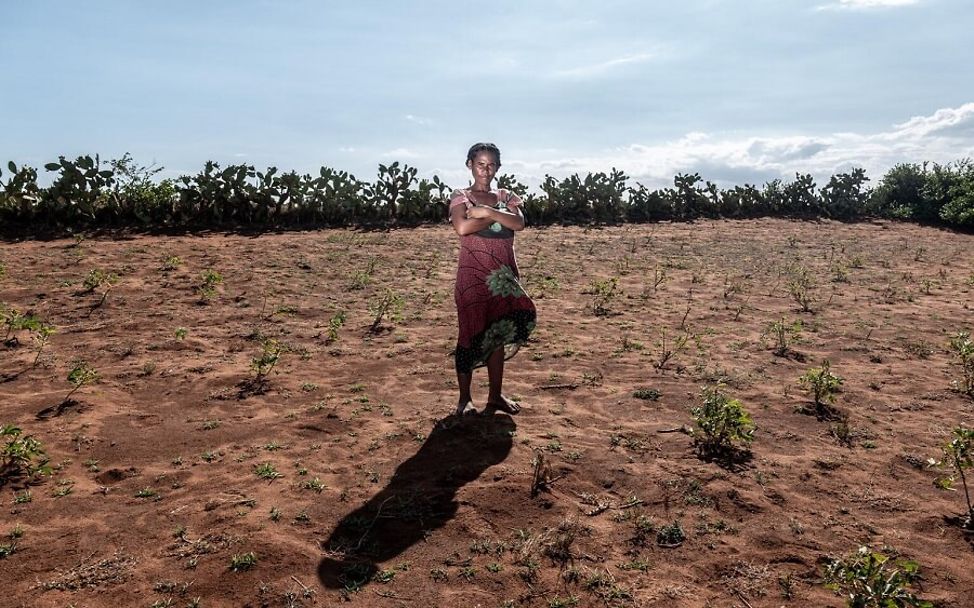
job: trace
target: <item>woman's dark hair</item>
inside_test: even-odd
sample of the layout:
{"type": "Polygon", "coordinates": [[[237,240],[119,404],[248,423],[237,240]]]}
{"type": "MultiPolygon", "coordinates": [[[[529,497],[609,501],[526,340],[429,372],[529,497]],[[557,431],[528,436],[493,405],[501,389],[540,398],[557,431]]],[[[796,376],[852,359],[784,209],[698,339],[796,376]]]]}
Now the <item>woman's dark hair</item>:
{"type": "Polygon", "coordinates": [[[479,152],[490,152],[496,157],[498,168],[501,164],[501,158],[500,151],[496,145],[492,143],[485,143],[481,142],[473,145],[469,150],[467,156],[467,161],[472,162],[479,152]]]}

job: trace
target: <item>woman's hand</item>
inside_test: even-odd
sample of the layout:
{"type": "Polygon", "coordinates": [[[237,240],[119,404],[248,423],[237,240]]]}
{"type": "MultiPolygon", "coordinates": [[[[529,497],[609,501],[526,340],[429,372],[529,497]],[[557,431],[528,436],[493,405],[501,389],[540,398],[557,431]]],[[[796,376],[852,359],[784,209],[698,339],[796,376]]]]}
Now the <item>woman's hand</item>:
{"type": "Polygon", "coordinates": [[[475,205],[467,209],[466,216],[469,219],[487,219],[491,218],[492,207],[481,205],[475,205]]]}

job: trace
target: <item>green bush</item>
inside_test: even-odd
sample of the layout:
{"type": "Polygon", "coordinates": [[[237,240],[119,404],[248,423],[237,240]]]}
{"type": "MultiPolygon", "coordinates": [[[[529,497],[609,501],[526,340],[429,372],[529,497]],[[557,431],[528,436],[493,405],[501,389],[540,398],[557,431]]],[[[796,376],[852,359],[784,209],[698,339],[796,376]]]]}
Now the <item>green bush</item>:
{"type": "Polygon", "coordinates": [[[957,477],[961,479],[962,485],[967,506],[967,515],[962,526],[968,530],[974,530],[974,509],[965,471],[974,468],[974,430],[961,426],[953,429],[953,438],[942,447],[943,457],[941,461],[931,460],[930,464],[952,470],[948,476],[938,479],[936,483],[941,489],[952,490],[957,477]]]}
{"type": "Polygon", "coordinates": [[[841,173],[832,176],[828,184],[821,189],[821,202],[820,213],[826,217],[842,220],[848,220],[858,218],[866,212],[870,194],[869,190],[865,188],[865,184],[869,181],[862,168],[855,168],[849,173],[841,173]]]}
{"type": "Polygon", "coordinates": [[[904,164],[896,165],[887,172],[872,193],[868,205],[869,212],[883,216],[904,219],[912,219],[923,204],[923,193],[926,181],[926,173],[925,168],[915,164],[904,164]]]}
{"type": "Polygon", "coordinates": [[[547,211],[552,212],[558,222],[565,224],[580,224],[595,223],[610,224],[622,222],[626,216],[626,206],[624,200],[627,177],[623,172],[613,169],[610,174],[601,173],[587,174],[584,178],[574,175],[559,181],[548,175],[541,187],[548,198],[547,211]]]}
{"type": "Polygon", "coordinates": [[[48,464],[48,459],[40,442],[32,436],[21,437],[22,433],[21,429],[12,425],[2,425],[0,429],[0,438],[7,440],[0,452],[0,480],[23,476],[32,478],[38,475],[50,474],[51,470],[48,464]]]}
{"type": "MultiPolygon", "coordinates": [[[[18,167],[12,160],[7,166],[11,174],[6,181],[0,180],[0,218],[4,223],[22,221],[23,218],[32,214],[34,206],[40,195],[40,189],[37,183],[37,173],[34,168],[27,166],[18,167]]],[[[4,173],[0,169],[0,179],[4,173]]]]}
{"type": "Polygon", "coordinates": [[[721,385],[706,388],[703,392],[703,405],[692,410],[693,422],[692,437],[699,453],[706,457],[725,457],[748,451],[753,437],[755,426],[750,416],[739,400],[730,398],[721,391],[721,385]]]}
{"type": "Polygon", "coordinates": [[[824,360],[821,367],[811,369],[799,378],[801,385],[807,389],[813,398],[817,414],[822,415],[827,413],[830,405],[835,402],[835,394],[843,382],[843,378],[832,373],[829,360],[824,360]]]}
{"type": "Polygon", "coordinates": [[[920,580],[919,567],[916,562],[901,560],[893,567],[889,557],[881,553],[872,551],[868,547],[862,546],[853,554],[843,559],[835,559],[827,566],[825,574],[826,587],[843,594],[849,608],[933,608],[933,604],[920,599],[912,592],[911,587],[920,580]]]}
{"type": "Polygon", "coordinates": [[[959,226],[974,227],[974,163],[968,160],[953,165],[957,173],[948,186],[946,200],[940,209],[939,218],[948,224],[959,226]]]}
{"type": "Polygon", "coordinates": [[[968,332],[959,332],[951,337],[948,342],[948,348],[953,355],[957,358],[961,365],[962,371],[962,381],[958,384],[960,389],[969,396],[974,397],[974,342],[968,332]]]}

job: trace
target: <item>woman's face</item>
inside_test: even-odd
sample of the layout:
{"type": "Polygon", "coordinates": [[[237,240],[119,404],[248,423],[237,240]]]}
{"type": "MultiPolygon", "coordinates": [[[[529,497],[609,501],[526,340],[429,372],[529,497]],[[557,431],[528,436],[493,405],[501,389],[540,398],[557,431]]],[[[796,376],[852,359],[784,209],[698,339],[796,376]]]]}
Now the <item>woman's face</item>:
{"type": "Polygon", "coordinates": [[[470,169],[473,177],[476,184],[488,186],[494,178],[499,168],[498,162],[494,154],[488,151],[482,151],[477,153],[474,159],[467,161],[467,165],[470,169]]]}

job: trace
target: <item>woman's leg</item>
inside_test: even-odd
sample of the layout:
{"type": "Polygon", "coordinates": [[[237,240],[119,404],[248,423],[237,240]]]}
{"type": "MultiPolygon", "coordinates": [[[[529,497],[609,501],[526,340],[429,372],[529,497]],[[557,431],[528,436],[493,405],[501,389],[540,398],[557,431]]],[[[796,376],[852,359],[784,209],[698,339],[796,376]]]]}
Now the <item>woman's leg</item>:
{"type": "Polygon", "coordinates": [[[457,371],[457,376],[459,391],[459,398],[456,413],[462,415],[468,406],[472,408],[472,397],[470,392],[472,379],[472,373],[466,373],[457,371]]]}
{"type": "Polygon", "coordinates": [[[487,403],[487,409],[497,409],[512,414],[516,414],[520,409],[519,405],[502,394],[502,390],[505,352],[503,346],[494,351],[489,357],[487,361],[487,365],[489,382],[489,393],[487,403]]]}

